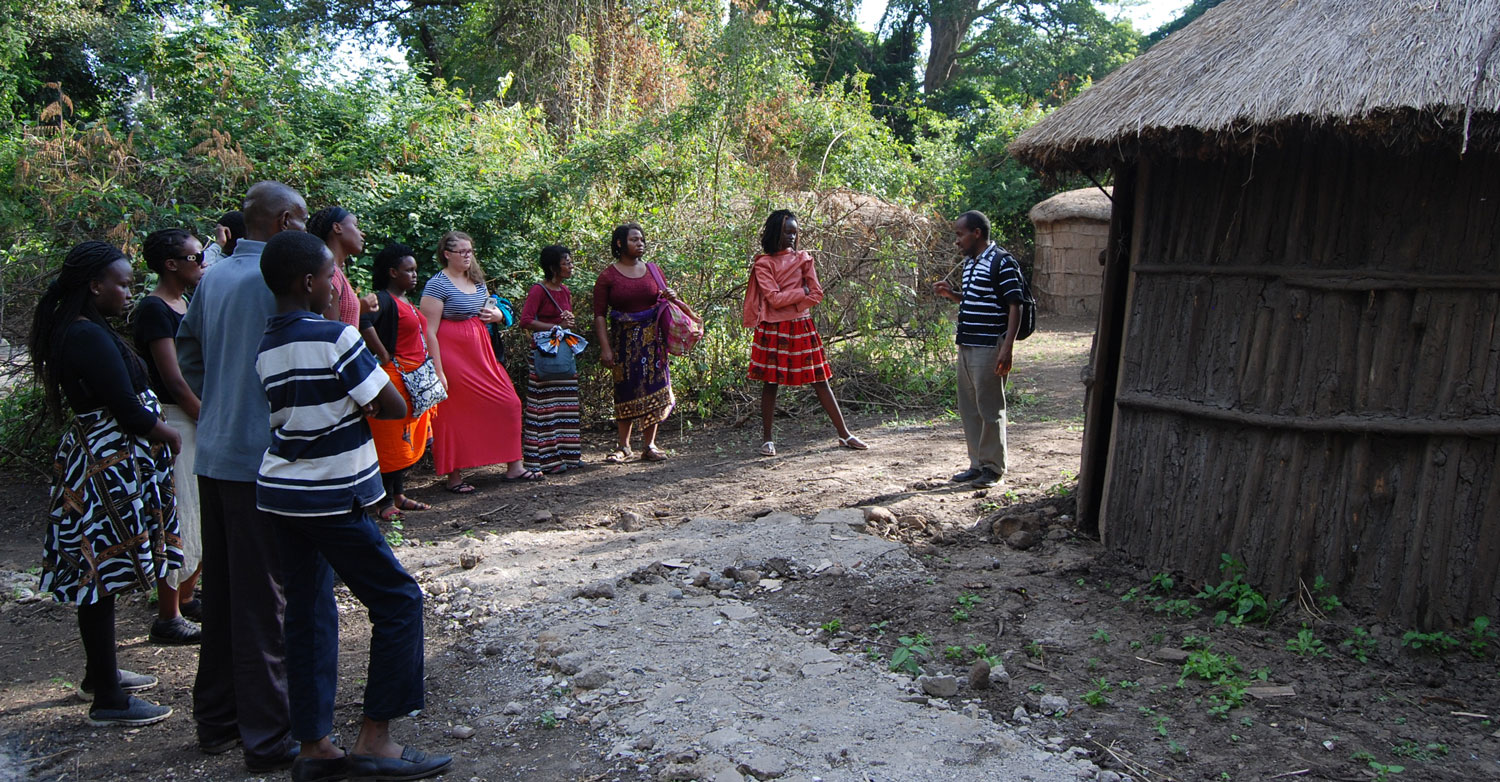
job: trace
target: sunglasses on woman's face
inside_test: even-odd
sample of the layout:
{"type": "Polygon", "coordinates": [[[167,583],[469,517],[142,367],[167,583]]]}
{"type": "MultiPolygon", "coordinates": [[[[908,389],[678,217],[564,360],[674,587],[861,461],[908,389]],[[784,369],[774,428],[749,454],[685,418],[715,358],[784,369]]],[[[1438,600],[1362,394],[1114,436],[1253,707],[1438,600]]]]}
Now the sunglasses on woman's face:
{"type": "Polygon", "coordinates": [[[201,266],[205,256],[201,253],[197,253],[180,256],[176,256],[171,259],[186,261],[201,266]]]}

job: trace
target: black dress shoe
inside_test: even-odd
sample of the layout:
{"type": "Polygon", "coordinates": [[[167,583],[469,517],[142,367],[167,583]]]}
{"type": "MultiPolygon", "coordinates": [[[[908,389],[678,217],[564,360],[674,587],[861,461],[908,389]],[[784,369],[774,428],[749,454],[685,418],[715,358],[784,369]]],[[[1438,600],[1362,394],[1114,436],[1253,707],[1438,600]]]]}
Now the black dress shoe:
{"type": "Polygon", "coordinates": [[[1000,482],[1002,478],[999,474],[987,468],[983,468],[980,473],[972,482],[975,487],[984,488],[992,487],[1000,482]]]}
{"type": "Polygon", "coordinates": [[[349,755],[348,777],[353,780],[373,780],[377,782],[402,782],[427,778],[444,772],[451,765],[452,757],[445,755],[431,755],[408,746],[404,747],[400,758],[390,758],[366,755],[349,755]]]}
{"type": "Polygon", "coordinates": [[[979,469],[971,468],[950,477],[950,481],[956,483],[966,483],[972,481],[980,476],[982,471],[979,469]]]}
{"type": "Polygon", "coordinates": [[[288,751],[279,756],[261,757],[253,757],[247,754],[245,758],[245,765],[247,770],[253,773],[263,773],[288,769],[294,764],[300,752],[300,745],[293,743],[288,751]]]}
{"type": "Polygon", "coordinates": [[[316,758],[298,757],[291,765],[291,779],[295,782],[330,782],[347,779],[349,772],[349,759],[347,755],[336,758],[316,758]]]}

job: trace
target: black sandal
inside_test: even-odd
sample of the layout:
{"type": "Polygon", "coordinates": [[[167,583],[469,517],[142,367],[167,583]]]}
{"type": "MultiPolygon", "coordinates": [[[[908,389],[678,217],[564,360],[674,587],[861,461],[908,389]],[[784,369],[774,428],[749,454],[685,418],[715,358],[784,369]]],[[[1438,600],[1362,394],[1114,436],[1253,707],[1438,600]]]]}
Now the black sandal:
{"type": "Polygon", "coordinates": [[[460,482],[459,484],[453,485],[445,485],[445,490],[451,493],[458,494],[468,494],[476,491],[476,488],[466,482],[460,482]]]}

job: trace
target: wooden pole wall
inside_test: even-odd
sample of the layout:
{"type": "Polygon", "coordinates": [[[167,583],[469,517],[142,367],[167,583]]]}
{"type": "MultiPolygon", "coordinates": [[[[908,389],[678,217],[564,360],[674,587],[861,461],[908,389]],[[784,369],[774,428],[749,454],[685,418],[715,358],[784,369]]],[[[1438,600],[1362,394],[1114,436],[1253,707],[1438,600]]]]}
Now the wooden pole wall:
{"type": "Polygon", "coordinates": [[[1102,312],[1080,487],[1081,514],[1100,460],[1109,464],[1100,513],[1107,521],[1105,540],[1157,568],[1179,570],[1200,581],[1218,580],[1219,554],[1228,552],[1248,563],[1251,581],[1273,595],[1291,595],[1299,582],[1323,575],[1345,601],[1404,624],[1446,628],[1500,608],[1500,327],[1500,155],[1406,157],[1325,142],[1292,143],[1232,161],[1152,160],[1136,196],[1136,248],[1127,285],[1107,277],[1106,304],[1130,288],[1118,385],[1106,412],[1098,388],[1104,321],[1102,312]],[[1113,431],[1103,457],[1090,450],[1090,439],[1107,419],[1113,431]]]}

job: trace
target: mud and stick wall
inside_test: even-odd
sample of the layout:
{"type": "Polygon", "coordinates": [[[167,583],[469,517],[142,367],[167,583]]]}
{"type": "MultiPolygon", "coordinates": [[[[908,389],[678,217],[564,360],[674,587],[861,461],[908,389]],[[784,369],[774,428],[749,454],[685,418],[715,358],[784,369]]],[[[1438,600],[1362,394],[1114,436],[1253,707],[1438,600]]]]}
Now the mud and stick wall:
{"type": "Polygon", "coordinates": [[[1500,183],[1500,156],[1446,152],[1406,156],[1325,141],[1296,143],[1226,161],[1143,160],[1137,170],[1124,334],[1100,516],[1102,538],[1156,569],[1181,571],[1197,582],[1218,582],[1220,555],[1226,552],[1248,564],[1247,580],[1273,597],[1289,597],[1321,575],[1345,602],[1406,626],[1445,627],[1466,623],[1476,615],[1500,616],[1500,183]]]}

